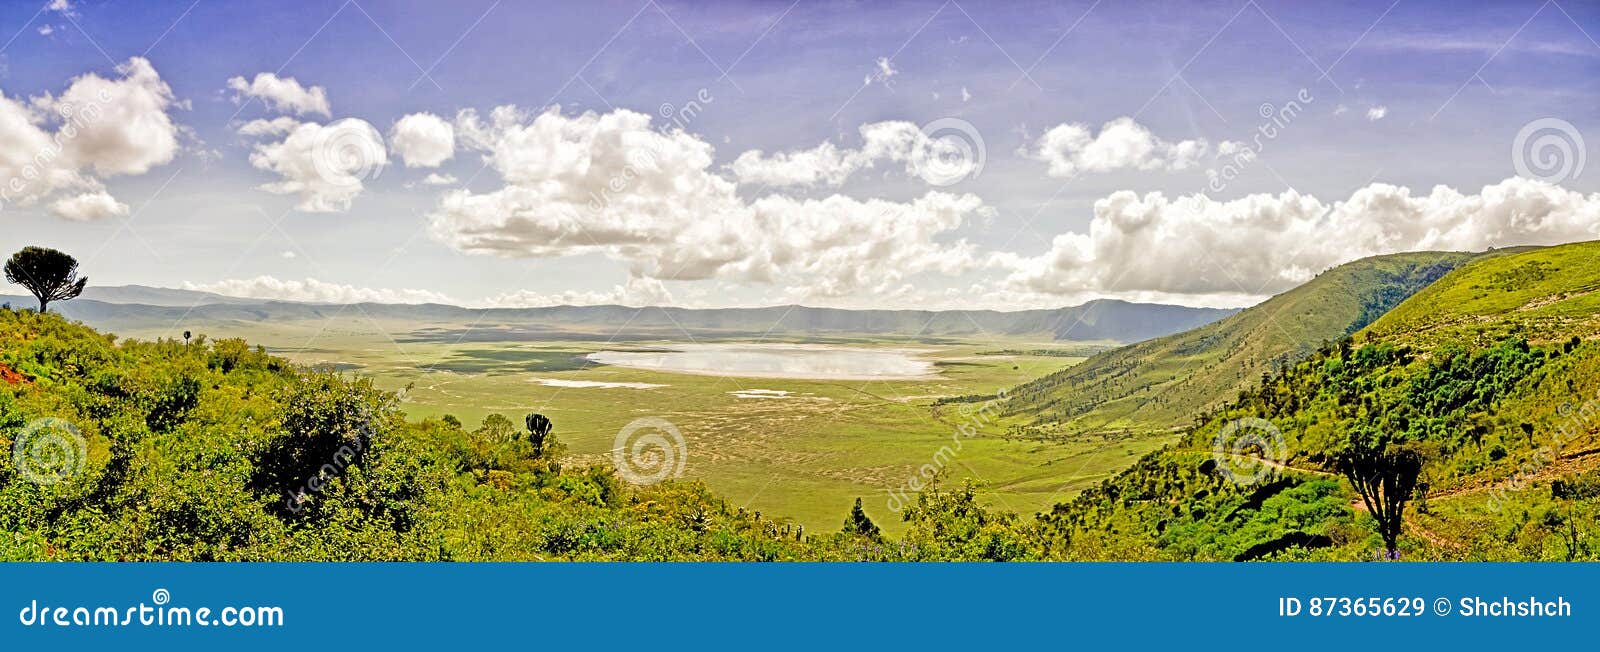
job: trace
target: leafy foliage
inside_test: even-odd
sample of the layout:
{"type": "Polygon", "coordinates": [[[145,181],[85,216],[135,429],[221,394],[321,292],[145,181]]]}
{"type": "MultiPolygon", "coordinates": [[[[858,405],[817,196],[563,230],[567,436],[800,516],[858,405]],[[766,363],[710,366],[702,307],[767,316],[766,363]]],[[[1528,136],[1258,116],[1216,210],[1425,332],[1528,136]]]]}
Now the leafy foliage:
{"type": "MultiPolygon", "coordinates": [[[[71,472],[42,482],[26,455],[0,455],[0,560],[1077,560],[1371,560],[1393,550],[1410,559],[1574,560],[1600,558],[1600,323],[1600,281],[1585,263],[1600,254],[1600,243],[1478,256],[1352,335],[1255,368],[1255,377],[1223,384],[1232,395],[1207,401],[1178,441],[1034,519],[987,506],[976,484],[926,489],[903,509],[904,535],[887,538],[856,501],[841,531],[811,535],[787,521],[739,509],[693,481],[631,487],[605,466],[570,467],[549,418],[527,413],[521,424],[496,413],[471,430],[453,417],[409,422],[394,397],[362,380],[296,367],[240,340],[120,341],[51,314],[0,309],[0,445],[10,450],[47,418],[72,424],[55,432],[71,472]],[[1253,484],[1231,481],[1212,445],[1232,421],[1248,417],[1266,420],[1283,435],[1285,453],[1253,484]]],[[[1426,279],[1442,259],[1417,257],[1405,278],[1426,279]]],[[[1342,325],[1377,313],[1340,302],[1342,325]]],[[[1366,305],[1380,305],[1399,295],[1382,289],[1366,305]]],[[[1206,335],[1180,343],[1211,351],[1206,335]]]]}
{"type": "Polygon", "coordinates": [[[731,506],[697,482],[672,482],[646,487],[628,487],[607,467],[564,468],[553,422],[533,413],[519,425],[496,413],[470,431],[453,417],[411,423],[397,410],[397,398],[365,381],[297,367],[237,340],[119,341],[53,315],[0,309],[0,363],[21,380],[0,382],[0,445],[10,452],[15,439],[42,417],[63,418],[82,436],[86,454],[61,483],[40,484],[16,469],[12,455],[0,456],[0,560],[823,560],[1010,559],[1031,557],[1015,517],[982,508],[974,491],[925,493],[905,514],[916,542],[888,543],[857,503],[855,531],[809,536],[797,526],[731,506]]]}
{"type": "Polygon", "coordinates": [[[1157,559],[1370,559],[1394,552],[1435,559],[1595,559],[1600,547],[1592,463],[1600,421],[1600,344],[1590,341],[1600,323],[1600,306],[1590,294],[1600,284],[1585,262],[1600,252],[1600,243],[1485,255],[1418,293],[1352,337],[1322,346],[1306,359],[1269,373],[1226,405],[1203,415],[1178,444],[1147,456],[1132,468],[1043,517],[1072,558],[1157,559]],[[1260,485],[1239,486],[1221,475],[1211,444],[1229,422],[1248,417],[1268,419],[1283,434],[1288,452],[1278,476],[1260,485]]]}

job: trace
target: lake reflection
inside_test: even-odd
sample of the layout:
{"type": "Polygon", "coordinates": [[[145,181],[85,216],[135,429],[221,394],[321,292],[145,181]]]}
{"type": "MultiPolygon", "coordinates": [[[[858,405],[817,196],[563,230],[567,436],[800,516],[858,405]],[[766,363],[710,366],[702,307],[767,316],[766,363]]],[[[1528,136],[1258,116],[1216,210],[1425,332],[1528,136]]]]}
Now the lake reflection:
{"type": "Polygon", "coordinates": [[[588,354],[588,359],[603,364],[643,369],[709,375],[730,376],[851,380],[896,379],[922,379],[935,377],[932,362],[917,357],[920,351],[900,349],[874,349],[802,344],[678,344],[672,351],[604,351],[588,354]]]}

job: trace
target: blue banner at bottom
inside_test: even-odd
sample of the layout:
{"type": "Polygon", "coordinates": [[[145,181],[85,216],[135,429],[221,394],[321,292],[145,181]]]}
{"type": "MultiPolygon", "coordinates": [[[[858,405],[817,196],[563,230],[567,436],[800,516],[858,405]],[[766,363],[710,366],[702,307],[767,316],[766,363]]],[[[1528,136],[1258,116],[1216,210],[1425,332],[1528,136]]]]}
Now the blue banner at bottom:
{"type": "Polygon", "coordinates": [[[1221,649],[1339,641],[1426,642],[1431,649],[1590,642],[1600,620],[1600,565],[1519,563],[1515,564],[1146,564],[170,564],[0,564],[0,649],[190,649],[281,649],[296,646],[410,649],[487,643],[512,644],[517,649],[671,649],[860,648],[993,649],[1005,646],[1221,649]]]}

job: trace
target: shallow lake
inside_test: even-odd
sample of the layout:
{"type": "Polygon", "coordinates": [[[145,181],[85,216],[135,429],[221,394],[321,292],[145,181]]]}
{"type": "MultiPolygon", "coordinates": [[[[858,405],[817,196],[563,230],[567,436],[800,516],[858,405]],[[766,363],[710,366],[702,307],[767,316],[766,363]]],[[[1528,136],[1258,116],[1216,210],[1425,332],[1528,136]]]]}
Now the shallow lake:
{"type": "Polygon", "coordinates": [[[936,377],[933,363],[918,356],[924,351],[905,349],[881,349],[802,344],[707,344],[676,345],[669,351],[601,351],[587,355],[588,359],[602,364],[642,369],[707,375],[778,378],[831,379],[837,380],[924,379],[936,377]]]}

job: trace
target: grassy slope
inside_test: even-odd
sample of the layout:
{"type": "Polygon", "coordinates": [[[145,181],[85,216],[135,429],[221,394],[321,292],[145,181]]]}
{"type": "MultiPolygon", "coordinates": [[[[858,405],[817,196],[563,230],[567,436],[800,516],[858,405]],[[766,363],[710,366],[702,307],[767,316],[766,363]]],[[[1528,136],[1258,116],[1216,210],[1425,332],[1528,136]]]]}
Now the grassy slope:
{"type": "Polygon", "coordinates": [[[1135,429],[1167,429],[1190,424],[1195,415],[1218,406],[1284,363],[1300,360],[1323,343],[1347,335],[1456,266],[1474,257],[1471,253],[1423,252],[1371,257],[1333,268],[1303,285],[1213,324],[1105,352],[1080,364],[1011,389],[1005,412],[1031,421],[1033,429],[1050,433],[1135,429]]]}
{"type": "Polygon", "coordinates": [[[1600,308],[1600,243],[1590,242],[1479,257],[1419,292],[1354,336],[1351,352],[1326,351],[1261,385],[1189,433],[1178,444],[1148,456],[1115,479],[1059,508],[1048,519],[1082,556],[1171,559],[1369,559],[1376,545],[1365,516],[1350,508],[1353,492],[1331,472],[1328,460],[1352,430],[1383,433],[1425,452],[1429,500],[1409,510],[1402,548],[1409,559],[1591,559],[1600,554],[1600,470],[1600,441],[1600,308]],[[1228,422],[1262,416],[1282,431],[1287,447],[1286,467],[1276,482],[1242,487],[1220,478],[1211,444],[1228,422]]]}
{"type": "Polygon", "coordinates": [[[1592,242],[1522,251],[1468,265],[1449,277],[1449,282],[1429,286],[1370,325],[1364,335],[1375,340],[1429,346],[1445,341],[1485,342],[1517,334],[1535,343],[1564,340],[1575,335],[1587,339],[1596,335],[1595,318],[1600,309],[1600,244],[1592,242]]]}

